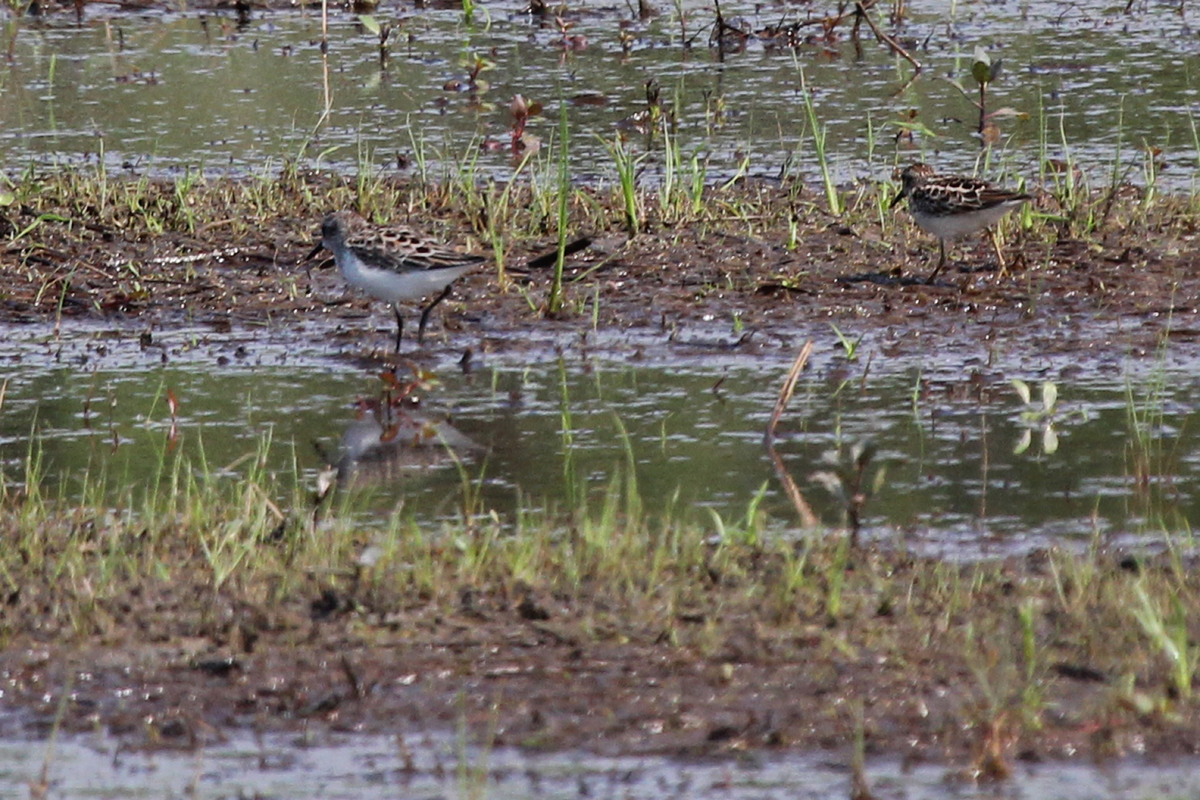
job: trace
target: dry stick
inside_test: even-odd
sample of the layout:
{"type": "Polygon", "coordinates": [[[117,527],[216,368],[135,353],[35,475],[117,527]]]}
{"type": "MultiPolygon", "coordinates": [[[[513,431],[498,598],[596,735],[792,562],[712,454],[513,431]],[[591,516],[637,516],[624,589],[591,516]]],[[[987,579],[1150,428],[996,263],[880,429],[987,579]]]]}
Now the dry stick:
{"type": "Polygon", "coordinates": [[[764,444],[774,467],[778,478],[801,520],[803,527],[814,528],[819,526],[819,520],[802,495],[798,486],[787,470],[782,459],[775,450],[774,445],[776,427],[792,396],[800,374],[810,357],[814,347],[813,342],[810,340],[805,343],[792,366],[778,397],[764,436],[764,444]]]}
{"type": "Polygon", "coordinates": [[[886,44],[896,53],[912,64],[917,71],[922,70],[922,65],[914,58],[892,37],[881,31],[867,12],[862,3],[858,2],[856,5],[856,16],[860,16],[865,19],[868,25],[878,40],[886,44]]]}
{"type": "Polygon", "coordinates": [[[979,110],[980,112],[978,130],[982,147],[986,150],[988,143],[985,133],[988,115],[986,111],[987,101],[987,87],[989,80],[979,82],[979,110]]]}
{"type": "Polygon", "coordinates": [[[793,364],[778,397],[764,437],[764,443],[769,446],[773,444],[777,424],[792,396],[800,373],[806,364],[810,356],[814,346],[811,340],[805,343],[793,364]]]}
{"type": "Polygon", "coordinates": [[[902,86],[896,89],[891,96],[893,98],[898,98],[905,94],[910,87],[915,83],[920,76],[920,72],[914,70],[914,72],[907,82],[902,86]]]}
{"type": "Polygon", "coordinates": [[[329,76],[328,53],[328,0],[322,0],[321,17],[321,40],[320,49],[322,65],[323,91],[323,99],[324,103],[322,112],[314,129],[314,136],[331,114],[332,100],[329,76]]]}
{"type": "Polygon", "coordinates": [[[991,228],[985,228],[985,235],[989,240],[993,247],[996,255],[999,268],[999,276],[1003,277],[1007,274],[1006,265],[998,238],[991,228]]]}
{"type": "Polygon", "coordinates": [[[748,37],[746,33],[739,29],[726,23],[720,8],[719,0],[714,0],[714,6],[716,17],[710,36],[710,44],[715,41],[720,53],[724,53],[724,44],[726,31],[735,36],[744,44],[748,37]]]}

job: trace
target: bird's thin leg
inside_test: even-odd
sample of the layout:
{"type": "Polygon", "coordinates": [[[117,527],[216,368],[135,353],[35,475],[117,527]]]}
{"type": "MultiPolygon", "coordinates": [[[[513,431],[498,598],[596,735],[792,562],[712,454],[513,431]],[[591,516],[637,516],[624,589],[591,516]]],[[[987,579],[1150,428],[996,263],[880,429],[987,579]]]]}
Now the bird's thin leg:
{"type": "Polygon", "coordinates": [[[393,308],[397,323],[397,331],[395,343],[395,352],[399,354],[401,347],[401,343],[403,328],[403,320],[399,304],[393,304],[393,308]]]}
{"type": "Polygon", "coordinates": [[[423,310],[419,324],[418,337],[418,344],[422,344],[424,332],[430,312],[436,306],[449,295],[453,284],[446,286],[444,290],[423,310]]]}
{"type": "Polygon", "coordinates": [[[1006,266],[998,239],[989,227],[985,232],[994,247],[999,267],[999,273],[1000,277],[1006,276],[1006,266]]]}
{"type": "Polygon", "coordinates": [[[946,259],[945,252],[945,240],[939,238],[940,250],[940,258],[938,264],[926,280],[926,284],[932,284],[937,275],[943,267],[946,259]]]}

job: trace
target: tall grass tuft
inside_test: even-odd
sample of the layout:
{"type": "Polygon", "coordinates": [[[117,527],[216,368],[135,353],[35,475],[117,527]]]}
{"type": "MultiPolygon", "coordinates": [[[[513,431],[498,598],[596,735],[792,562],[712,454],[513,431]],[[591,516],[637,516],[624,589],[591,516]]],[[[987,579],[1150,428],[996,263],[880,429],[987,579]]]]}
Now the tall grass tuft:
{"type": "Polygon", "coordinates": [[[636,157],[626,149],[624,142],[618,133],[612,143],[603,142],[612,157],[617,174],[621,200],[627,232],[632,237],[636,236],[641,228],[641,200],[636,185],[637,171],[646,155],[636,157]]]}
{"type": "Polygon", "coordinates": [[[841,216],[845,210],[841,197],[833,177],[826,149],[827,127],[818,120],[812,90],[807,84],[802,67],[800,71],[801,83],[801,91],[803,96],[806,114],[813,137],[814,145],[822,175],[822,180],[831,215],[841,216]]]}
{"type": "Polygon", "coordinates": [[[551,286],[547,302],[547,313],[553,315],[560,313],[563,302],[563,277],[568,233],[571,189],[569,158],[569,128],[566,102],[560,102],[560,113],[558,157],[557,206],[557,254],[551,286]]]}

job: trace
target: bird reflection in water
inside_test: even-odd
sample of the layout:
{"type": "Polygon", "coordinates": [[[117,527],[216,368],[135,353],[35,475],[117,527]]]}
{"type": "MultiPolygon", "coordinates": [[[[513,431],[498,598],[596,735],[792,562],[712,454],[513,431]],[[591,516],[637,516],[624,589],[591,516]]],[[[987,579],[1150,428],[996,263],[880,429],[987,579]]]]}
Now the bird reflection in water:
{"type": "Polygon", "coordinates": [[[384,386],[378,397],[359,398],[355,417],[343,433],[336,456],[325,458],[331,466],[320,476],[318,494],[321,499],[336,485],[345,488],[391,483],[418,474],[440,468],[483,450],[481,446],[456,429],[445,419],[436,418],[422,410],[419,393],[431,385],[428,376],[414,369],[415,378],[401,381],[392,370],[381,374],[384,386]]]}

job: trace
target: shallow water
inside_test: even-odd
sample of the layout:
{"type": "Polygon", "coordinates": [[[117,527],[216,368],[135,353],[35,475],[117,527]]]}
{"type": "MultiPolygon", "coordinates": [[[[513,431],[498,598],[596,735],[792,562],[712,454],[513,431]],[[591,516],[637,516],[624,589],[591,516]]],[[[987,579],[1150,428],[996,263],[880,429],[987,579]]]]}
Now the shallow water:
{"type": "MultiPolygon", "coordinates": [[[[322,467],[341,458],[364,518],[382,524],[397,508],[426,520],[455,520],[464,513],[464,480],[479,484],[479,511],[510,515],[517,507],[575,506],[584,495],[598,500],[631,458],[646,508],[712,525],[741,525],[758,492],[765,491],[759,525],[790,536],[798,524],[762,446],[763,433],[793,352],[783,349],[743,355],[708,347],[704,336],[687,345],[617,337],[580,347],[577,336],[530,351],[480,358],[469,373],[455,365],[456,350],[429,350],[434,381],[417,391],[423,404],[403,418],[442,425],[421,451],[381,451],[374,461],[360,452],[389,438],[361,408],[384,390],[377,369],[360,367],[343,352],[303,351],[291,337],[219,335],[187,330],[159,335],[154,346],[142,350],[133,331],[77,332],[62,339],[26,327],[0,345],[8,385],[0,415],[0,466],[10,490],[22,486],[32,453],[49,491],[76,496],[84,485],[107,487],[109,503],[137,508],[136,497],[179,456],[211,476],[242,475],[260,451],[283,486],[316,487],[322,467]],[[458,435],[463,472],[438,443],[458,435]],[[167,396],[178,402],[174,424],[167,396]]],[[[1199,488],[1190,399],[1199,390],[1194,358],[1177,349],[1155,358],[1073,357],[949,347],[919,359],[883,358],[878,340],[865,339],[854,362],[826,332],[779,428],[778,452],[825,524],[843,524],[842,503],[813,473],[831,471],[827,456],[868,440],[879,450],[866,475],[886,469],[864,510],[864,535],[948,558],[974,558],[1055,545],[1144,545],[1190,530],[1199,488]],[[1031,384],[1035,403],[1025,405],[1009,382],[1016,378],[1031,384]],[[1059,396],[1050,414],[1041,406],[1041,387],[1054,383],[1059,396]]]]}
{"type": "MultiPolygon", "coordinates": [[[[102,154],[108,169],[176,173],[185,169],[272,175],[284,159],[351,172],[368,161],[391,171],[398,156],[416,160],[406,171],[438,177],[451,165],[473,159],[474,177],[512,175],[513,160],[506,146],[480,153],[482,140],[506,144],[510,129],[509,103],[516,93],[546,105],[528,130],[545,142],[557,136],[560,102],[568,102],[574,180],[589,183],[615,180],[605,143],[614,141],[617,122],[645,106],[644,81],[656,78],[667,106],[679,109],[677,136],[686,164],[697,153],[710,181],[732,177],[747,163],[750,173],[770,177],[797,166],[809,182],[820,181],[801,88],[812,86],[836,177],[886,179],[893,159],[910,160],[916,152],[946,168],[969,169],[979,152],[971,63],[977,44],[1004,63],[1004,73],[992,86],[990,108],[1012,110],[995,117],[1005,136],[997,152],[1017,173],[1033,179],[1046,158],[1076,157],[1095,180],[1106,182],[1114,175],[1144,182],[1145,148],[1160,148],[1163,185],[1190,190],[1199,151],[1192,116],[1198,99],[1192,63],[1200,42],[1175,4],[1145,2],[1124,13],[1122,3],[957,3],[913,0],[909,21],[896,32],[927,68],[911,84],[912,68],[866,34],[859,53],[849,40],[775,48],[753,38],[744,51],[723,54],[707,46],[712,4],[688,2],[683,26],[668,3],[650,20],[633,19],[624,4],[578,10],[568,17],[569,35],[586,37],[584,49],[565,49],[559,26],[522,13],[525,2],[482,3],[474,24],[464,24],[461,11],[381,8],[375,17],[404,27],[382,69],[375,40],[347,13],[331,19],[328,70],[331,115],[322,123],[326,81],[317,16],[296,12],[257,12],[243,29],[230,17],[195,13],[114,14],[106,5],[89,5],[81,26],[69,14],[0,30],[16,38],[13,62],[0,66],[0,150],[9,169],[31,160],[94,163],[102,154]],[[487,59],[486,92],[447,89],[466,80],[477,57],[487,59]],[[914,148],[893,141],[913,121],[929,129],[914,148]],[[960,82],[968,99],[945,77],[960,82]],[[681,30],[693,44],[680,46],[681,30]]],[[[812,19],[830,9],[801,10],[745,2],[721,4],[728,19],[749,30],[812,19]]],[[[644,163],[644,181],[661,180],[661,163],[644,163]]]]}
{"type": "MultiPolygon", "coordinates": [[[[21,797],[42,779],[43,764],[47,764],[48,798],[278,797],[283,798],[491,798],[618,798],[622,800],[689,798],[841,800],[849,795],[850,780],[846,754],[812,757],[747,756],[742,759],[687,762],[655,757],[606,757],[577,753],[539,755],[508,749],[479,750],[445,738],[410,735],[399,737],[318,737],[314,742],[292,737],[234,737],[191,751],[123,752],[109,739],[55,742],[0,741],[0,793],[21,797]]],[[[1200,763],[1159,764],[1129,759],[1102,766],[1049,763],[1019,766],[1011,780],[999,785],[976,785],[957,776],[955,770],[933,765],[903,767],[895,761],[868,761],[866,772],[875,797],[932,800],[947,798],[1033,798],[1037,800],[1194,798],[1200,790],[1200,763]]]]}

